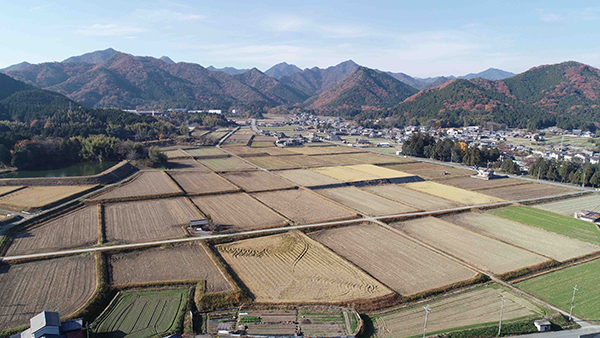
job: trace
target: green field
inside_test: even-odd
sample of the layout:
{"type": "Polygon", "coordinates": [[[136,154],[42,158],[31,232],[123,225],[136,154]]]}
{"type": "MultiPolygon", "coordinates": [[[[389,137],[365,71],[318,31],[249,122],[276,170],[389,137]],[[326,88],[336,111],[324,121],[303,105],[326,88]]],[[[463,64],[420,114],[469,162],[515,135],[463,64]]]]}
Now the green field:
{"type": "Polygon", "coordinates": [[[178,290],[129,292],[123,293],[115,300],[107,311],[92,324],[92,331],[97,337],[106,338],[134,338],[161,337],[176,332],[181,324],[179,319],[184,313],[187,297],[187,290],[183,289],[178,290]]]}
{"type": "Polygon", "coordinates": [[[596,320],[600,320],[600,293],[598,287],[600,279],[600,259],[590,262],[560,270],[527,280],[517,284],[516,286],[550,303],[569,312],[573,291],[573,287],[577,284],[578,291],[576,292],[575,305],[573,312],[575,316],[596,320]]]}
{"type": "Polygon", "coordinates": [[[594,244],[600,245],[600,231],[596,225],[592,223],[579,220],[569,217],[533,208],[520,206],[509,206],[502,208],[496,209],[489,211],[494,215],[522,223],[540,228],[563,235],[574,238],[594,244]]]}

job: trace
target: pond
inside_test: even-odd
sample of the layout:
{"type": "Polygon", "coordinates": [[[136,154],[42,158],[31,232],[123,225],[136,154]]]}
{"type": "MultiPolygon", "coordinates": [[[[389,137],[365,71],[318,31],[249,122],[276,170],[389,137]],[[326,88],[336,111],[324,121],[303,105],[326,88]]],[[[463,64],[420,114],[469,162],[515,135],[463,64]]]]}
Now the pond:
{"type": "Polygon", "coordinates": [[[58,169],[29,171],[15,171],[0,175],[0,178],[21,178],[44,177],[57,177],[80,176],[91,176],[102,172],[118,163],[119,162],[86,162],[80,163],[71,166],[58,169]]]}

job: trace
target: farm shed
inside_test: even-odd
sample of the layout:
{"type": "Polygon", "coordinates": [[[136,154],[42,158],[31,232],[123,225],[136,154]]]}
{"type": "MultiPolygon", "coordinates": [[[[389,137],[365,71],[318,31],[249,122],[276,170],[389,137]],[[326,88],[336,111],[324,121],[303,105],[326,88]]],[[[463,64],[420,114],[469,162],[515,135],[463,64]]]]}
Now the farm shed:
{"type": "Polygon", "coordinates": [[[539,332],[551,331],[551,323],[547,320],[536,320],[535,319],[534,324],[539,332]]]}

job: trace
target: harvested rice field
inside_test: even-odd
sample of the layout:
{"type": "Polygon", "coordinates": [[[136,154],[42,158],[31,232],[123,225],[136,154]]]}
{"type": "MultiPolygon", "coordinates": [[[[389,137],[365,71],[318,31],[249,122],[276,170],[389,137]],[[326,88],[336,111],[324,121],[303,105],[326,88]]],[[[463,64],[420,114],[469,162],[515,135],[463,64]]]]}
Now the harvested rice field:
{"type": "Polygon", "coordinates": [[[395,234],[384,228],[373,224],[362,224],[319,231],[308,234],[311,238],[321,243],[343,257],[347,259],[387,286],[404,296],[412,295],[425,291],[449,285],[475,277],[475,272],[441,255],[435,253],[399,235],[395,234]]]}
{"type": "Polygon", "coordinates": [[[549,257],[558,261],[564,261],[589,254],[600,250],[600,247],[547,231],[484,213],[461,213],[442,217],[441,219],[493,238],[528,250],[544,256],[549,257]]]}
{"type": "Polygon", "coordinates": [[[536,205],[535,208],[536,208],[556,213],[567,216],[573,216],[575,212],[582,210],[598,211],[600,204],[600,194],[594,194],[581,197],[573,198],[547,203],[536,205]]]}
{"type": "Polygon", "coordinates": [[[398,203],[389,199],[382,197],[354,187],[341,187],[337,188],[317,189],[315,192],[328,198],[338,203],[346,206],[368,216],[376,216],[391,215],[417,211],[417,210],[406,205],[398,203]]]}
{"type": "Polygon", "coordinates": [[[252,170],[256,170],[256,167],[244,161],[234,157],[228,157],[224,158],[200,159],[199,158],[199,162],[216,172],[239,171],[252,170]]]}
{"type": "Polygon", "coordinates": [[[456,225],[432,217],[428,217],[390,224],[395,228],[459,259],[487,271],[497,274],[501,274],[545,262],[549,259],[533,253],[473,232],[456,225]]]}
{"type": "Polygon", "coordinates": [[[221,226],[226,230],[247,230],[257,228],[262,228],[280,226],[287,224],[287,220],[247,194],[243,193],[214,195],[193,197],[192,200],[200,209],[206,215],[210,215],[214,223],[221,226]]]}
{"type": "Polygon", "coordinates": [[[524,180],[509,178],[486,180],[476,178],[468,177],[455,177],[438,181],[438,182],[449,185],[468,190],[476,191],[485,189],[525,184],[529,184],[529,182],[524,180]]]}
{"type": "Polygon", "coordinates": [[[269,154],[262,148],[254,148],[243,146],[227,146],[229,147],[225,147],[225,150],[238,156],[244,157],[253,156],[265,156],[269,154]]]}
{"type": "Polygon", "coordinates": [[[294,147],[286,148],[290,150],[288,151],[294,152],[299,154],[310,155],[323,155],[340,154],[359,153],[365,151],[356,148],[344,146],[324,146],[322,147],[294,147]]]}
{"type": "Polygon", "coordinates": [[[92,190],[98,186],[94,185],[82,185],[80,186],[31,186],[13,192],[0,197],[0,207],[12,210],[16,210],[33,211],[47,208],[69,199],[76,195],[80,195],[92,190]]]}
{"type": "Polygon", "coordinates": [[[249,161],[262,168],[271,170],[272,169],[284,169],[299,168],[300,166],[289,162],[285,160],[288,157],[274,156],[259,156],[255,157],[245,157],[245,159],[249,161]]]}
{"type": "Polygon", "coordinates": [[[410,206],[418,210],[429,211],[440,210],[453,208],[461,206],[461,204],[456,202],[417,191],[406,188],[402,185],[396,184],[384,184],[382,185],[370,186],[362,187],[361,189],[375,194],[410,206]]]}
{"type": "Polygon", "coordinates": [[[318,155],[318,159],[328,163],[331,165],[348,165],[359,164],[366,163],[349,155],[352,155],[350,154],[335,154],[333,155],[318,155]]]}
{"type": "Polygon", "coordinates": [[[300,186],[304,186],[309,187],[336,184],[344,183],[343,182],[329,176],[321,174],[311,170],[303,169],[296,170],[287,170],[275,171],[276,174],[285,178],[291,181],[300,186]]]}
{"type": "Polygon", "coordinates": [[[299,232],[293,232],[244,240],[217,246],[218,251],[252,293],[256,302],[273,303],[286,303],[321,302],[330,303],[350,301],[356,299],[366,299],[389,295],[392,291],[377,281],[318,243],[299,232]]]}
{"type": "Polygon", "coordinates": [[[176,149],[172,150],[164,151],[165,154],[168,158],[169,159],[181,158],[190,157],[190,155],[188,153],[181,149],[176,149]]]}
{"type": "Polygon", "coordinates": [[[454,187],[431,181],[409,183],[402,185],[405,187],[417,191],[425,193],[443,198],[466,205],[476,205],[500,202],[504,201],[499,198],[489,196],[482,193],[470,191],[454,187]]]}
{"type": "Polygon", "coordinates": [[[482,193],[507,200],[517,200],[530,199],[542,197],[551,196],[574,192],[576,190],[549,185],[532,183],[534,184],[519,185],[515,186],[493,188],[479,191],[482,193]]]}
{"type": "Polygon", "coordinates": [[[187,194],[207,194],[227,192],[240,190],[239,188],[216,174],[211,172],[206,172],[180,171],[181,172],[174,171],[168,172],[174,180],[180,185],[187,194]]]}
{"type": "Polygon", "coordinates": [[[164,172],[160,171],[144,171],[133,179],[123,184],[118,186],[114,189],[96,196],[91,199],[96,201],[101,200],[124,199],[131,198],[141,198],[146,196],[167,195],[174,195],[182,192],[172,179],[164,172]]]}
{"type": "Polygon", "coordinates": [[[42,311],[56,311],[65,317],[72,314],[85,304],[92,295],[96,287],[96,270],[95,259],[93,255],[73,256],[10,265],[6,264],[0,265],[0,297],[2,305],[0,309],[0,331],[24,325],[29,325],[30,318],[42,311]]]}
{"type": "Polygon", "coordinates": [[[275,140],[274,139],[271,141],[257,141],[253,140],[251,144],[251,147],[271,147],[275,146],[274,144],[275,140]]]}
{"type": "Polygon", "coordinates": [[[455,168],[453,167],[423,162],[417,162],[415,163],[411,163],[392,165],[386,167],[393,169],[410,173],[420,176],[426,179],[448,179],[454,177],[463,177],[472,175],[477,173],[471,170],[455,168]],[[444,172],[449,173],[444,176],[444,172]]]}
{"type": "Polygon", "coordinates": [[[306,168],[325,166],[331,165],[331,163],[323,159],[322,156],[295,155],[293,156],[280,156],[281,159],[297,167],[306,168]]]}
{"type": "Polygon", "coordinates": [[[223,157],[227,156],[227,153],[215,147],[201,147],[199,148],[193,148],[185,149],[185,153],[186,152],[190,155],[196,158],[217,157],[221,156],[223,157]]]}
{"type": "MultiPolygon", "coordinates": [[[[545,311],[529,301],[495,284],[491,284],[468,291],[437,298],[427,303],[432,310],[428,317],[427,334],[433,336],[439,333],[485,324],[497,324],[500,312],[500,296],[504,295],[506,300],[503,311],[503,321],[508,321],[531,317],[532,321],[544,315],[545,311]]],[[[378,314],[372,316],[375,332],[374,337],[381,338],[415,337],[423,334],[424,304],[417,304],[412,306],[378,314]]]]}
{"type": "Polygon", "coordinates": [[[321,222],[356,218],[358,217],[356,213],[348,209],[327,200],[308,190],[302,189],[297,189],[293,190],[289,190],[266,192],[256,193],[252,195],[271,208],[275,210],[294,222],[300,224],[305,224],[321,222]]]}
{"type": "Polygon", "coordinates": [[[265,191],[272,190],[277,190],[293,188],[295,185],[280,177],[265,171],[254,171],[250,172],[246,172],[222,174],[223,177],[232,182],[243,189],[247,192],[265,191]]]}
{"type": "Polygon", "coordinates": [[[207,250],[200,243],[192,242],[168,247],[160,247],[110,254],[108,258],[110,275],[109,280],[112,285],[125,285],[177,281],[185,281],[206,280],[206,293],[229,291],[231,286],[216,265],[207,250]]]}
{"type": "Polygon", "coordinates": [[[262,148],[261,150],[272,156],[282,156],[293,155],[297,155],[297,153],[292,152],[286,149],[285,149],[278,147],[271,147],[267,148],[262,148]]]}
{"type": "Polygon", "coordinates": [[[191,158],[182,158],[178,159],[172,159],[168,161],[168,168],[174,170],[190,170],[204,172],[210,172],[210,170],[201,164],[197,161],[191,158]]]}
{"type": "Polygon", "coordinates": [[[98,240],[98,210],[96,206],[92,205],[71,212],[60,217],[32,228],[23,231],[15,235],[10,246],[7,251],[7,256],[37,253],[91,246],[97,244],[98,240]]]}
{"type": "Polygon", "coordinates": [[[134,242],[140,242],[181,237],[185,234],[182,227],[189,226],[189,222],[192,220],[202,219],[203,217],[200,213],[188,199],[184,197],[177,197],[179,198],[158,199],[110,204],[105,205],[105,227],[106,237],[109,242],[125,243],[134,242]]]}
{"type": "Polygon", "coordinates": [[[20,189],[25,188],[24,186],[0,186],[0,196],[2,196],[20,189]]]}
{"type": "Polygon", "coordinates": [[[402,157],[379,154],[374,153],[370,152],[364,153],[349,154],[349,157],[353,159],[358,163],[373,164],[383,164],[400,163],[411,162],[413,161],[402,157]]]}
{"type": "Polygon", "coordinates": [[[380,178],[385,179],[403,177],[409,177],[415,175],[391,169],[370,164],[358,164],[360,165],[355,165],[344,167],[346,168],[365,173],[378,176],[380,178]]]}
{"type": "Polygon", "coordinates": [[[354,170],[353,171],[352,166],[337,166],[333,167],[327,167],[317,168],[311,169],[318,173],[332,177],[343,182],[353,182],[374,180],[381,179],[381,177],[374,173],[370,173],[362,171],[354,170]]]}

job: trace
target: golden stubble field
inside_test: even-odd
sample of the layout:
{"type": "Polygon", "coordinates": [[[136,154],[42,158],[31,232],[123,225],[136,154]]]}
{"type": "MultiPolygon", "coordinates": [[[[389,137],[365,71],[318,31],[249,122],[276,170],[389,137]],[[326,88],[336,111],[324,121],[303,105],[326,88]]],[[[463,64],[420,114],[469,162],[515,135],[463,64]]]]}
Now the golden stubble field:
{"type": "Polygon", "coordinates": [[[95,201],[115,199],[130,198],[182,193],[182,192],[173,181],[165,172],[159,171],[144,171],[139,174],[133,179],[105,193],[98,195],[91,199],[95,201]]]}
{"type": "Polygon", "coordinates": [[[390,295],[392,291],[377,281],[318,243],[298,231],[281,234],[244,240],[216,246],[219,252],[254,296],[257,302],[266,303],[309,303],[314,302],[333,303],[380,297],[390,295]]]}
{"type": "Polygon", "coordinates": [[[503,202],[504,200],[481,193],[467,190],[431,181],[426,181],[422,182],[409,183],[402,185],[405,187],[417,191],[443,198],[466,205],[476,205],[500,202],[503,202]]]}
{"type": "Polygon", "coordinates": [[[377,195],[391,199],[410,206],[416,209],[428,211],[448,209],[462,206],[462,204],[414,190],[405,188],[403,184],[383,184],[385,185],[368,186],[361,188],[361,189],[377,195]]]}
{"type": "Polygon", "coordinates": [[[221,175],[225,178],[248,192],[275,190],[288,189],[294,187],[294,184],[280,177],[265,171],[253,171],[251,172],[227,173],[221,175]]]}
{"type": "Polygon", "coordinates": [[[236,186],[214,173],[210,172],[180,171],[170,171],[169,174],[182,188],[187,194],[206,194],[226,192],[230,192],[240,190],[236,186]]]}
{"type": "Polygon", "coordinates": [[[82,185],[80,186],[32,186],[12,192],[0,197],[0,207],[12,210],[19,210],[32,211],[46,208],[66,199],[74,195],[83,193],[91,190],[97,186],[93,185],[82,185]]]}
{"type": "Polygon", "coordinates": [[[394,201],[368,192],[354,187],[342,187],[338,188],[331,188],[314,190],[315,192],[328,198],[336,202],[358,211],[363,214],[370,216],[374,216],[391,215],[417,211],[417,210],[406,205],[398,203],[394,201]]]}

